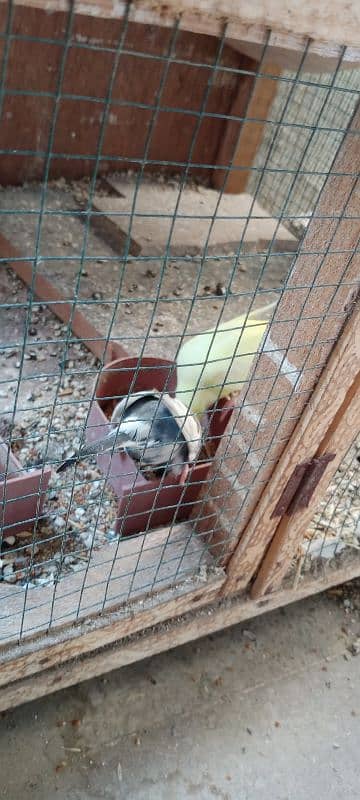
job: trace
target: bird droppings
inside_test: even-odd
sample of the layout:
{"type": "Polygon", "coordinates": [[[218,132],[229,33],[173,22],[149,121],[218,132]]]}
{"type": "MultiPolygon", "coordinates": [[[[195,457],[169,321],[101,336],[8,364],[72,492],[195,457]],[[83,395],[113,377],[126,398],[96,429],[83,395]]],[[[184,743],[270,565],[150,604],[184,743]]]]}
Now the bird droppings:
{"type": "Polygon", "coordinates": [[[226,289],[227,288],[220,283],[217,283],[215,291],[215,294],[219,296],[225,296],[227,292],[226,289]]]}
{"type": "Polygon", "coordinates": [[[55,768],[55,772],[58,773],[62,771],[67,765],[67,761],[63,760],[57,764],[55,768]]]}
{"type": "Polygon", "coordinates": [[[248,639],[253,642],[256,642],[256,635],[253,631],[246,629],[245,628],[242,632],[242,636],[247,639],[248,639]]]}
{"type": "Polygon", "coordinates": [[[3,539],[4,544],[11,547],[12,546],[14,545],[16,540],[15,536],[11,535],[9,536],[5,536],[3,539]]]}
{"type": "Polygon", "coordinates": [[[349,645],[348,649],[351,654],[351,655],[356,656],[360,654],[360,637],[358,637],[349,645]]]}

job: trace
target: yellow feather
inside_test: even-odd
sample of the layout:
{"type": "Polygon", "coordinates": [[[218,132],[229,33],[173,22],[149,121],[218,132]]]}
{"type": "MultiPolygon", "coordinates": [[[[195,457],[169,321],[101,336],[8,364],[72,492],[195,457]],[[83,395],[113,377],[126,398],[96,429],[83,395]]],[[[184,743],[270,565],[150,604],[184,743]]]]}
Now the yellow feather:
{"type": "MultiPolygon", "coordinates": [[[[194,414],[201,414],[220,399],[240,390],[248,377],[254,360],[257,355],[268,325],[268,321],[253,319],[249,316],[243,315],[202,333],[184,343],[179,352],[177,360],[177,395],[194,414]]],[[[275,305],[273,304],[265,309],[259,309],[260,313],[275,305]]]]}

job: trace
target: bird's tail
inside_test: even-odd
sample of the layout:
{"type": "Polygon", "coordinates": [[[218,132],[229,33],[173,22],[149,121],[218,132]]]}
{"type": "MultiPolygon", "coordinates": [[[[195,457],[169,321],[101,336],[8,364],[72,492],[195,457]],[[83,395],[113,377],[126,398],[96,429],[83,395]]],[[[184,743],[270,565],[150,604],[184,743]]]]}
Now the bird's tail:
{"type": "Polygon", "coordinates": [[[77,455],[75,455],[65,460],[57,467],[56,472],[60,473],[64,471],[69,467],[75,464],[79,461],[84,460],[89,457],[110,451],[111,452],[115,445],[116,449],[125,448],[126,446],[131,444],[127,435],[123,434],[116,429],[113,429],[103,438],[84,444],[80,449],[77,455]]]}

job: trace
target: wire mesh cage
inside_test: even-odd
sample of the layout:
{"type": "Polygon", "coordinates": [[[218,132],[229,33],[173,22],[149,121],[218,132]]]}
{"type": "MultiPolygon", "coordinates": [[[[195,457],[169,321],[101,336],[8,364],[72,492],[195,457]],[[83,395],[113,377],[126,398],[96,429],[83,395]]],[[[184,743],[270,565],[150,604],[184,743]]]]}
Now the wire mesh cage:
{"type": "MultiPolygon", "coordinates": [[[[287,126],[282,126],[273,145],[268,167],[277,168],[278,173],[268,171],[263,177],[258,192],[259,202],[274,213],[281,213],[293,177],[287,173],[287,165],[293,161],[295,150],[301,155],[306,147],[306,155],[297,179],[296,191],[291,191],[286,208],[285,224],[299,235],[307,226],[321,189],[325,181],[342,140],[343,130],[348,125],[355,110],[360,90],[360,77],[359,70],[345,70],[339,69],[336,73],[306,74],[293,92],[292,87],[295,76],[293,72],[285,72],[284,75],[289,78],[289,82],[283,81],[279,84],[270,112],[274,122],[281,117],[282,110],[287,102],[288,94],[292,91],[292,97],[287,109],[286,118],[294,124],[287,126]],[[314,133],[312,122],[316,129],[314,133]]],[[[268,125],[253,165],[261,166],[272,143],[273,128],[268,125]]],[[[253,170],[247,187],[252,194],[256,191],[257,173],[253,170]]]]}
{"type": "Polygon", "coordinates": [[[168,590],[200,592],[210,581],[224,582],[226,566],[300,419],[353,306],[358,280],[359,219],[357,193],[359,129],[355,108],[358,97],[358,72],[346,73],[352,59],[346,46],[333,47],[331,74],[320,72],[315,44],[306,38],[292,51],[291,70],[273,66],[277,37],[265,30],[254,54],[236,48],[226,21],[215,36],[189,30],[176,15],[168,26],[140,23],[130,3],[119,20],[81,14],[73,3],[55,12],[2,3],[0,251],[2,269],[0,375],[2,518],[0,605],[0,643],[7,644],[113,609],[168,590]],[[144,405],[126,423],[126,438],[108,437],[114,412],[123,425],[135,392],[150,394],[165,433],[170,411],[163,398],[181,402],[184,411],[166,456],[149,458],[149,447],[164,444],[152,432],[144,405]],[[305,235],[298,230],[305,210],[308,215],[305,235]],[[63,460],[71,461],[68,471],[55,472],[63,460]],[[182,463],[173,462],[180,447],[182,463]]]}

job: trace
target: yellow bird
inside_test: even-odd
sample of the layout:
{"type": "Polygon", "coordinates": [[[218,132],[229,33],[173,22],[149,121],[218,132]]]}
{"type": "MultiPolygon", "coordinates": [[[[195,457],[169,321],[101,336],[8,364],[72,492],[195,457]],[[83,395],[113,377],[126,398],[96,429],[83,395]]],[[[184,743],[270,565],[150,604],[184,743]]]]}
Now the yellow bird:
{"type": "Polygon", "coordinates": [[[198,334],[183,344],[177,356],[177,386],[176,395],[193,414],[200,415],[220,399],[239,391],[248,378],[255,358],[259,351],[268,326],[268,320],[253,318],[268,312],[277,304],[273,303],[256,311],[239,316],[214,328],[198,334]]]}

